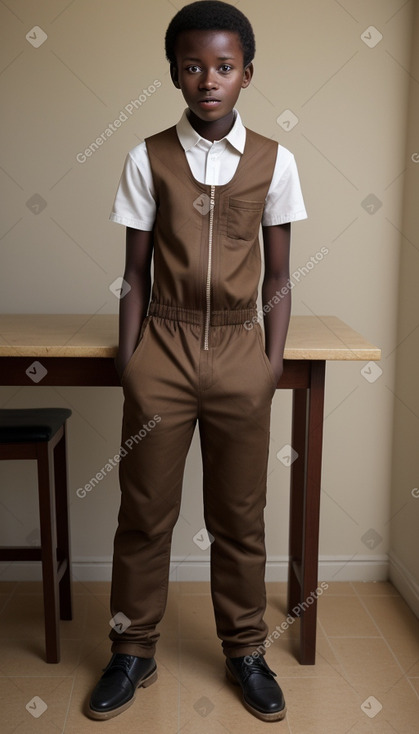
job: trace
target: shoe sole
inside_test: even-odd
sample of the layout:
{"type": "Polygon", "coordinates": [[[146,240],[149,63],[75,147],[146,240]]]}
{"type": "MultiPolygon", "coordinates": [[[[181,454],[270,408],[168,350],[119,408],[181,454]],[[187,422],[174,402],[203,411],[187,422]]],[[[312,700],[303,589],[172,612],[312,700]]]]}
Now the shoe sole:
{"type": "MultiPolygon", "coordinates": [[[[277,721],[281,720],[285,717],[286,713],[286,706],[278,712],[268,713],[262,712],[255,708],[246,701],[243,693],[243,703],[247,710],[251,713],[256,717],[263,721],[277,721]]],[[[226,664],[226,673],[228,680],[235,685],[240,687],[240,684],[226,664]]]]}
{"type": "MultiPolygon", "coordinates": [[[[134,702],[136,697],[135,692],[132,698],[120,707],[107,711],[101,712],[90,708],[89,705],[87,712],[88,717],[95,720],[108,720],[122,713],[130,707],[134,702]]],[[[137,689],[142,687],[146,688],[152,684],[157,680],[157,668],[153,672],[139,682],[137,689]]]]}

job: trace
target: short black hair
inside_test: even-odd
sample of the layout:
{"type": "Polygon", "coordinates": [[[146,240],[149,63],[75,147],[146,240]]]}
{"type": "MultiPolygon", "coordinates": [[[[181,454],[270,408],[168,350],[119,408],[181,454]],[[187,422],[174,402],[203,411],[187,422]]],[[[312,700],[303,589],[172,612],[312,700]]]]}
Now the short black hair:
{"type": "Polygon", "coordinates": [[[177,37],[181,32],[189,30],[213,30],[228,31],[237,33],[242,47],[245,67],[253,60],[255,53],[255,40],[252,27],[246,16],[234,6],[220,0],[198,0],[183,7],[172,19],[166,32],[165,41],[165,49],[166,57],[172,66],[176,66],[176,59],[175,48],[177,37]]]}

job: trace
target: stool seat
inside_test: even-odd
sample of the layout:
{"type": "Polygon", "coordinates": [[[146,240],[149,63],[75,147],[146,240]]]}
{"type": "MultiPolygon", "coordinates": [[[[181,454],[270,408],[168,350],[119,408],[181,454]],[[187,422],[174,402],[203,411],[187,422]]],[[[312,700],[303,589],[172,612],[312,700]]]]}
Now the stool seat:
{"type": "Polygon", "coordinates": [[[49,441],[56,434],[59,429],[71,415],[71,410],[64,408],[35,408],[31,409],[0,409],[0,443],[38,442],[49,441]]]}

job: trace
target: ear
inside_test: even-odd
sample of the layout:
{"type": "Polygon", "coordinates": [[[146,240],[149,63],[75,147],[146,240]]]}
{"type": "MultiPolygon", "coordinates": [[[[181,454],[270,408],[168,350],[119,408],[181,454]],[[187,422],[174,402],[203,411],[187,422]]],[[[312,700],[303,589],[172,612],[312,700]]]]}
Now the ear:
{"type": "Polygon", "coordinates": [[[245,88],[249,86],[252,78],[254,70],[253,63],[251,62],[244,68],[243,79],[241,87],[245,88]]]}
{"type": "Polygon", "coordinates": [[[173,64],[171,62],[170,67],[170,74],[172,81],[174,85],[177,89],[180,89],[180,86],[178,78],[178,72],[177,67],[173,64]]]}

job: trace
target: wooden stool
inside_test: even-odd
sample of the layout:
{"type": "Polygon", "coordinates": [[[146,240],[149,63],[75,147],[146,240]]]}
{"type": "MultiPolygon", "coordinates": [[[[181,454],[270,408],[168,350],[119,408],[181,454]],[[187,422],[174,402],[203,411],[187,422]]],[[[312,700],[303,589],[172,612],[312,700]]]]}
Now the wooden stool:
{"type": "Polygon", "coordinates": [[[68,505],[67,500],[66,437],[66,420],[71,416],[71,410],[62,408],[42,408],[38,409],[0,409],[0,460],[37,460],[41,547],[0,547],[0,561],[42,561],[42,570],[45,626],[46,658],[47,663],[59,663],[60,657],[59,619],[72,620],[71,579],[68,505]]]}

